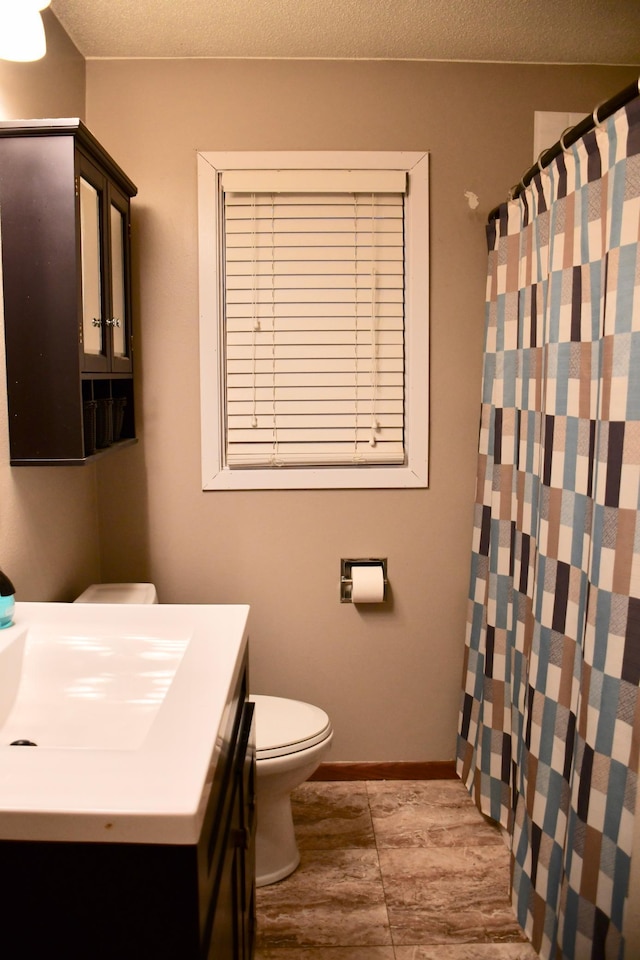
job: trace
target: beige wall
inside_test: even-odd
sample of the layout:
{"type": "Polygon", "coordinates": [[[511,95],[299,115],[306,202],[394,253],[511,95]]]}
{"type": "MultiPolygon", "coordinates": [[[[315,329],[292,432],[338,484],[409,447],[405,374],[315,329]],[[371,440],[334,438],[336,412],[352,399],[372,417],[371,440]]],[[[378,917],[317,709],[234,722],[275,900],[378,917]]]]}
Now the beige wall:
{"type": "MultiPolygon", "coordinates": [[[[251,664],[253,691],[310,699],[328,709],[336,729],[334,760],[442,760],[454,757],[467,593],[482,353],[486,215],[532,162],[533,110],[588,111],[638,76],[630,69],[419,63],[224,61],[90,62],[87,66],[87,107],[89,123],[140,186],[135,216],[141,431],[141,445],[105,463],[99,477],[104,574],[110,579],[135,577],[144,565],[164,601],[246,601],[252,605],[251,664]],[[431,154],[431,483],[428,491],[202,492],[200,488],[199,431],[196,150],[381,149],[428,150],[431,154]],[[367,555],[387,556],[394,600],[387,606],[363,611],[338,602],[339,558],[367,555]],[[463,193],[477,192],[481,206],[471,212],[463,193]]],[[[640,829],[637,825],[630,902],[640,897],[640,829]]],[[[640,931],[635,916],[627,916],[628,958],[640,954],[640,931]]]]}
{"type": "Polygon", "coordinates": [[[85,103],[85,61],[49,9],[43,12],[47,41],[47,56],[41,60],[31,63],[16,63],[0,60],[0,120],[27,118],[58,117],[84,117],[85,103]]]}
{"type": "MultiPolygon", "coordinates": [[[[3,371],[0,377],[0,565],[13,580],[19,600],[47,600],[70,599],[87,583],[100,577],[96,468],[10,468],[9,463],[6,384],[3,371]]],[[[45,11],[49,52],[46,58],[33,64],[0,62],[0,120],[29,117],[83,116],[85,103],[85,62],[51,14],[45,11]]],[[[0,321],[0,370],[4,371],[4,326],[0,321]]]]}
{"type": "Polygon", "coordinates": [[[87,65],[87,114],[90,127],[140,186],[134,213],[138,279],[141,445],[105,463],[99,478],[104,573],[115,578],[131,576],[145,564],[164,601],[246,601],[252,605],[251,662],[253,690],[311,700],[328,709],[336,729],[335,760],[444,760],[454,756],[467,594],[480,387],[486,258],[484,228],[488,212],[531,163],[534,109],[587,111],[635,77],[631,69],[390,62],[257,61],[90,61],[87,65]],[[429,490],[387,491],[202,492],[200,488],[196,151],[200,149],[399,149],[431,152],[431,480],[429,490]],[[337,600],[340,557],[386,556],[393,598],[388,606],[361,610],[337,600]],[[469,189],[480,197],[480,207],[472,212],[463,194],[469,189]]]}

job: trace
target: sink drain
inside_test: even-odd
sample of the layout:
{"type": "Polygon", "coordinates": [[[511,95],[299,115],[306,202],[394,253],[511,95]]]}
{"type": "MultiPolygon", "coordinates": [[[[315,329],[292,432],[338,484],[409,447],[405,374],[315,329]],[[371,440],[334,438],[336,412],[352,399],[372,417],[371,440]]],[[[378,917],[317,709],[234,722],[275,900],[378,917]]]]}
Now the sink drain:
{"type": "Polygon", "coordinates": [[[15,746],[37,746],[36,743],[27,739],[19,739],[11,742],[10,745],[15,746]]]}

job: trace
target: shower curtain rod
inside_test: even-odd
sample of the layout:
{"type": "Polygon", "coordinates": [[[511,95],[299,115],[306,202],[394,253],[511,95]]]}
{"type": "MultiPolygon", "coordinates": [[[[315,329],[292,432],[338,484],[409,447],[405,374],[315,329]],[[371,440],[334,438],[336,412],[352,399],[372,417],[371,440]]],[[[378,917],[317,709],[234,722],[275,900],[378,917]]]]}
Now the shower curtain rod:
{"type": "MultiPolygon", "coordinates": [[[[568,147],[575,143],[583,136],[622,107],[640,95],[640,78],[608,100],[597,106],[592,114],[588,115],[576,125],[568,129],[555,144],[541,153],[536,162],[523,176],[519,183],[510,192],[509,199],[517,199],[536,174],[548,165],[568,147]]],[[[488,222],[498,218],[502,204],[498,204],[488,215],[488,222]]]]}

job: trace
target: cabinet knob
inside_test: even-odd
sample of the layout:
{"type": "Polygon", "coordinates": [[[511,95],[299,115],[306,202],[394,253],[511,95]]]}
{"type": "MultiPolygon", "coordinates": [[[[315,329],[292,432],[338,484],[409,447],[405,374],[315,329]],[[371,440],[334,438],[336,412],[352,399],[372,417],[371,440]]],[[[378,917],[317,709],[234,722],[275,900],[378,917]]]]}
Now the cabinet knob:
{"type": "Polygon", "coordinates": [[[100,327],[103,321],[99,318],[93,318],[92,321],[92,326],[95,327],[100,327]]]}
{"type": "Polygon", "coordinates": [[[106,320],[106,324],[109,326],[118,327],[118,329],[121,325],[121,321],[117,318],[113,318],[110,320],[106,320]]]}

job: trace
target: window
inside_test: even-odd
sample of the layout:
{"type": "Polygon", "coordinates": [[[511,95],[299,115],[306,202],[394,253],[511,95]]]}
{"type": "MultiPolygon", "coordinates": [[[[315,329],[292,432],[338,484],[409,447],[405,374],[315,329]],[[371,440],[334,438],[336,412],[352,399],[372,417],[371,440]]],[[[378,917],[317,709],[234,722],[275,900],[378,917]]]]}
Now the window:
{"type": "Polygon", "coordinates": [[[242,489],[334,487],[411,487],[427,485],[428,377],[428,156],[414,153],[201,153],[198,157],[199,197],[201,402],[203,489],[242,489]]]}

